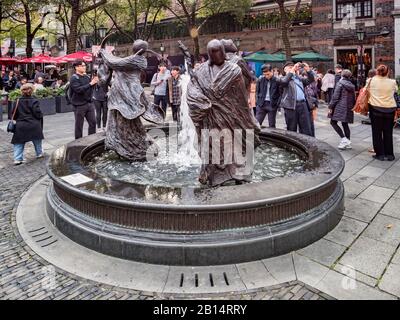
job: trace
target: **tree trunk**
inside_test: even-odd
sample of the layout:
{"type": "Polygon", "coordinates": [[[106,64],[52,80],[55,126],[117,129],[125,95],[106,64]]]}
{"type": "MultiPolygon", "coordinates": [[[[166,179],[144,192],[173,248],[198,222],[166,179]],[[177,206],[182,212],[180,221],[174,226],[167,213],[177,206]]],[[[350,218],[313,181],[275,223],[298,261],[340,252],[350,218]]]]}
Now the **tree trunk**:
{"type": "Polygon", "coordinates": [[[194,51],[195,61],[200,61],[200,48],[199,41],[199,37],[198,35],[192,38],[194,43],[194,51]]]}
{"type": "Polygon", "coordinates": [[[26,51],[26,55],[29,59],[30,58],[33,56],[33,50],[32,43],[34,38],[33,35],[29,34],[27,36],[26,51]]]}
{"type": "Polygon", "coordinates": [[[291,60],[292,52],[291,46],[288,33],[288,28],[287,23],[282,22],[282,39],[284,47],[286,58],[287,61],[291,60]]]}
{"type": "Polygon", "coordinates": [[[75,53],[76,49],[77,42],[78,28],[78,23],[80,15],[79,16],[79,11],[74,8],[72,8],[70,28],[70,32],[67,39],[67,54],[75,53]]]}

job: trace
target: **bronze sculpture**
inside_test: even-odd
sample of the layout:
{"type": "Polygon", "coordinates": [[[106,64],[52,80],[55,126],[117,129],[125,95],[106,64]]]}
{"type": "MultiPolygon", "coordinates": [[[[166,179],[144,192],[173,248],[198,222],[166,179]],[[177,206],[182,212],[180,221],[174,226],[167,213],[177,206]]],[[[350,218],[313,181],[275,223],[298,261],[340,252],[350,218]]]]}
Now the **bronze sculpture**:
{"type": "Polygon", "coordinates": [[[223,44],[218,40],[211,40],[207,46],[209,61],[202,64],[195,70],[191,69],[190,55],[186,47],[180,44],[188,62],[189,72],[191,76],[191,83],[188,87],[187,98],[190,115],[193,121],[198,135],[202,165],[199,181],[210,186],[216,186],[234,182],[238,184],[251,181],[252,173],[252,162],[248,159],[244,162],[239,161],[239,157],[245,157],[252,154],[260,142],[258,135],[259,129],[249,111],[247,99],[247,92],[241,69],[237,64],[227,61],[223,44]],[[208,138],[213,136],[213,132],[221,135],[217,140],[208,138]],[[212,157],[216,152],[219,156],[217,160],[212,157]],[[235,133],[239,133],[239,139],[235,138],[235,133]],[[232,152],[225,152],[228,148],[232,152]]]}
{"type": "Polygon", "coordinates": [[[133,55],[124,58],[120,58],[108,53],[103,49],[100,50],[99,54],[103,61],[103,65],[99,66],[98,73],[99,78],[102,83],[111,82],[111,87],[108,94],[108,105],[109,113],[105,143],[106,149],[112,150],[122,157],[132,161],[145,161],[148,150],[152,143],[146,132],[140,118],[141,117],[148,121],[159,124],[163,122],[163,111],[148,101],[140,82],[141,72],[147,68],[147,61],[143,54],[148,51],[148,42],[141,40],[136,40],[133,45],[133,55]]]}

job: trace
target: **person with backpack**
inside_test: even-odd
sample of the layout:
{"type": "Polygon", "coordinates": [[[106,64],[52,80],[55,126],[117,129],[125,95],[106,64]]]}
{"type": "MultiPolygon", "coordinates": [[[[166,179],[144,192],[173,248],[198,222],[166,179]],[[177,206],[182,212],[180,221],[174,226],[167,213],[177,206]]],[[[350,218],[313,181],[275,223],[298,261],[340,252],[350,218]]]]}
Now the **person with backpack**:
{"type": "Polygon", "coordinates": [[[69,86],[67,92],[68,98],[73,107],[75,118],[75,139],[80,139],[83,135],[83,130],[84,120],[86,119],[89,125],[88,132],[89,135],[96,133],[96,117],[95,108],[92,102],[92,97],[93,87],[100,81],[96,75],[92,80],[86,73],[86,66],[85,61],[79,60],[74,62],[73,66],[75,70],[75,74],[71,77],[69,86]]]}

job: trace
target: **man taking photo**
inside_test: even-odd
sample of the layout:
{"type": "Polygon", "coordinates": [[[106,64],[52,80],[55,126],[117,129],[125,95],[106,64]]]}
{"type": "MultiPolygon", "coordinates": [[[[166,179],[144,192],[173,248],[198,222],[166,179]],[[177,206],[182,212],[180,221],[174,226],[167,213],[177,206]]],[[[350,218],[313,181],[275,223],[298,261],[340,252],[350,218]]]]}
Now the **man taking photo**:
{"type": "Polygon", "coordinates": [[[86,73],[86,64],[81,59],[72,64],[75,69],[75,73],[70,80],[70,86],[71,102],[74,108],[75,122],[75,139],[80,139],[83,135],[83,131],[84,119],[86,119],[89,125],[88,134],[90,135],[96,133],[96,119],[95,108],[92,102],[92,93],[93,87],[100,81],[96,75],[92,80],[86,73]]]}

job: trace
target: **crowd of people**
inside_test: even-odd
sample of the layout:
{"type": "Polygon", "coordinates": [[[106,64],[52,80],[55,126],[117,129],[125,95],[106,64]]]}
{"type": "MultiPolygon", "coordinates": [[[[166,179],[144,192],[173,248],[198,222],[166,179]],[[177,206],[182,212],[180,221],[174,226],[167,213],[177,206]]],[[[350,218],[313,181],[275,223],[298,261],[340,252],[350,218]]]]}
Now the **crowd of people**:
{"type": "MultiPolygon", "coordinates": [[[[351,71],[336,65],[334,70],[328,70],[324,76],[306,63],[286,62],[281,71],[269,64],[262,65],[262,74],[258,79],[254,75],[249,88],[248,105],[261,126],[267,117],[269,126],[275,129],[277,113],[283,111],[287,130],[315,137],[314,123],[322,97],[328,105],[328,118],[333,129],[340,138],[338,148],[342,150],[351,149],[351,132],[349,124],[354,122],[354,109],[357,88],[351,71]]],[[[393,126],[396,112],[400,107],[396,81],[389,78],[389,69],[382,64],[375,70],[371,70],[366,84],[369,94],[369,112],[372,128],[374,158],[381,161],[386,160],[391,161],[395,159],[393,148],[393,126]]],[[[96,126],[99,131],[105,130],[107,123],[107,96],[108,88],[100,84],[97,76],[90,77],[86,72],[86,62],[78,61],[73,64],[75,72],[70,81],[70,100],[74,108],[75,120],[75,139],[83,137],[83,127],[85,118],[89,125],[88,135],[96,133],[96,126]]],[[[38,67],[32,77],[34,84],[30,84],[27,77],[22,75],[18,78],[14,71],[2,78],[2,85],[9,90],[20,88],[23,94],[20,104],[20,109],[15,112],[15,119],[18,123],[22,121],[38,124],[43,121],[37,101],[32,96],[35,90],[43,88],[44,79],[51,77],[55,79],[53,87],[59,87],[65,84],[56,72],[45,75],[38,67]]],[[[154,105],[161,107],[165,116],[169,106],[172,112],[173,121],[180,122],[181,88],[181,74],[185,72],[181,67],[175,66],[168,69],[166,62],[161,62],[151,81],[152,95],[154,95],[154,105]]],[[[22,144],[33,140],[38,156],[42,156],[40,135],[31,136],[21,139],[14,133],[15,163],[20,165],[23,160],[21,156],[22,144]]],[[[195,64],[194,69],[198,68],[200,64],[195,64]]]]}
{"type": "Polygon", "coordinates": [[[41,66],[37,65],[33,71],[29,75],[22,67],[15,67],[7,71],[3,71],[0,80],[0,90],[4,90],[8,93],[14,90],[19,89],[26,83],[30,83],[34,85],[34,91],[42,89],[49,87],[55,89],[59,88],[65,84],[67,79],[67,72],[64,68],[52,66],[51,68],[47,68],[46,72],[43,71],[41,66]]]}
{"type": "MultiPolygon", "coordinates": [[[[254,109],[258,122],[262,125],[267,115],[269,127],[275,128],[277,111],[284,108],[286,124],[289,131],[295,131],[315,137],[314,121],[316,118],[318,106],[323,94],[325,101],[328,105],[328,115],[332,127],[341,139],[338,148],[342,150],[351,149],[351,131],[349,125],[354,122],[354,108],[356,101],[357,82],[350,70],[343,69],[341,65],[336,65],[335,70],[329,69],[324,76],[316,70],[311,68],[305,63],[294,64],[288,61],[284,66],[282,75],[270,65],[266,64],[262,66],[263,75],[257,79],[255,89],[250,90],[249,107],[254,109]]],[[[381,65],[375,70],[370,70],[366,85],[369,96],[369,115],[371,119],[373,144],[374,148],[369,151],[375,153],[374,158],[381,161],[393,161],[395,158],[393,150],[393,130],[396,112],[400,107],[397,84],[395,80],[389,78],[389,70],[387,66],[381,65]]]]}

